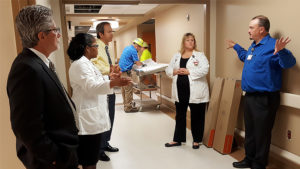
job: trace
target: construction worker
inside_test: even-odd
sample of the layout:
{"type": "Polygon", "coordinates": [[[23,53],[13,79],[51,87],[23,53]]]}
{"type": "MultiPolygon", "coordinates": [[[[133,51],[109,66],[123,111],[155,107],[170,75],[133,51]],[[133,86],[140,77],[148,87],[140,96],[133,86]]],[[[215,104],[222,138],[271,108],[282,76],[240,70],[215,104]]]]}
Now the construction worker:
{"type": "Polygon", "coordinates": [[[142,46],[142,54],[140,58],[141,63],[142,62],[148,59],[152,59],[152,55],[148,49],[149,47],[147,43],[148,42],[144,42],[142,46]]]}
{"type": "MultiPolygon", "coordinates": [[[[133,44],[129,46],[125,47],[121,55],[119,62],[119,66],[121,70],[122,74],[123,77],[127,77],[131,78],[131,70],[133,65],[136,64],[137,66],[141,66],[143,64],[139,61],[138,56],[138,52],[142,50],[141,49],[143,45],[144,41],[140,38],[136,38],[133,42],[133,44]]],[[[127,112],[137,112],[138,110],[134,105],[132,101],[133,101],[133,86],[131,83],[130,85],[122,87],[122,94],[124,107],[124,111],[127,112]]]]}

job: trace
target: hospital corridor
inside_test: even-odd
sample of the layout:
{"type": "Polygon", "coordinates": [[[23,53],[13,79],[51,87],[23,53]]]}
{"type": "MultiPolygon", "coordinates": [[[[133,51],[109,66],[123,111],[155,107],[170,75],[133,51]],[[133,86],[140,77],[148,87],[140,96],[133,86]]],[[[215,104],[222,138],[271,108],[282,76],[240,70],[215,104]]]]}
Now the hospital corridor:
{"type": "Polygon", "coordinates": [[[300,46],[299,0],[114,0],[0,0],[0,129],[0,169],[300,169],[300,46]]]}

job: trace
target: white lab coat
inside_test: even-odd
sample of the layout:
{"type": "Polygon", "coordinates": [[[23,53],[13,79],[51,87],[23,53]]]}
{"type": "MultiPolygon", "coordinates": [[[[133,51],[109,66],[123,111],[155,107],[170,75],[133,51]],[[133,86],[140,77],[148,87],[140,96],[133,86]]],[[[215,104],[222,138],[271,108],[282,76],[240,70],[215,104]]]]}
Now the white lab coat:
{"type": "Polygon", "coordinates": [[[90,135],[102,133],[109,130],[111,126],[108,111],[107,94],[111,94],[113,92],[110,86],[110,82],[107,76],[103,76],[97,68],[83,55],[79,60],[74,61],[71,65],[69,71],[69,75],[71,86],[73,90],[73,94],[72,99],[76,106],[76,116],[77,126],[79,130],[79,135],[90,135]]]}
{"type": "MultiPolygon", "coordinates": [[[[209,100],[209,90],[206,78],[209,68],[209,64],[207,59],[205,55],[201,52],[193,51],[193,54],[188,61],[186,67],[189,71],[190,73],[188,76],[190,87],[190,96],[189,103],[201,103],[208,102],[209,100]]],[[[173,57],[171,61],[165,71],[168,76],[173,79],[172,82],[172,99],[178,102],[179,102],[177,88],[177,81],[178,75],[173,76],[173,70],[175,69],[179,69],[180,67],[180,63],[181,55],[180,53],[176,53],[173,57]]]]}

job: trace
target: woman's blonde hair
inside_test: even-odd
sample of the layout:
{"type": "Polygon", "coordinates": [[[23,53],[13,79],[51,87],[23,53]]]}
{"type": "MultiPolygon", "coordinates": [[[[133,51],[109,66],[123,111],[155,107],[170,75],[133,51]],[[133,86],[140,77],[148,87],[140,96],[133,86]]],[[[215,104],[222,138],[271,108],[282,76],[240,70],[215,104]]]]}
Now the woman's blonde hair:
{"type": "Polygon", "coordinates": [[[194,34],[190,33],[185,33],[183,36],[182,40],[180,53],[183,54],[185,52],[185,48],[184,43],[186,39],[190,36],[193,37],[194,41],[194,50],[198,51],[197,46],[196,40],[194,34]]]}

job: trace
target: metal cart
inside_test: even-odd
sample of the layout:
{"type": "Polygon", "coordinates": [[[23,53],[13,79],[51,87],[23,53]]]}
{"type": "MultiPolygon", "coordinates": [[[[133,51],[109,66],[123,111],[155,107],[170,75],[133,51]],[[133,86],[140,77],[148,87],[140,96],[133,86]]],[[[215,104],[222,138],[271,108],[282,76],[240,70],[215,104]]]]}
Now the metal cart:
{"type": "Polygon", "coordinates": [[[140,71],[134,71],[136,74],[137,78],[137,82],[134,83],[134,90],[138,91],[140,95],[139,103],[140,103],[139,107],[139,111],[142,111],[143,107],[146,103],[150,104],[154,104],[149,102],[150,101],[155,101],[156,108],[158,111],[160,108],[161,103],[162,105],[162,98],[160,97],[160,100],[158,97],[156,101],[152,97],[152,96],[151,92],[159,90],[160,95],[161,96],[161,73],[165,71],[160,71],[153,73],[149,74],[145,73],[141,73],[140,71]],[[149,91],[149,98],[143,98],[143,92],[146,92],[149,91]],[[151,81],[150,82],[144,79],[151,78],[149,77],[153,77],[154,80],[155,78],[155,82],[151,81]],[[157,85],[157,78],[159,78],[159,85],[157,85]]]}
{"type": "MultiPolygon", "coordinates": [[[[150,59],[143,61],[143,66],[141,67],[134,65],[132,70],[135,74],[137,78],[133,88],[134,88],[134,90],[138,91],[140,95],[140,102],[139,111],[142,111],[143,107],[146,103],[143,103],[150,100],[154,101],[153,100],[152,97],[151,92],[159,90],[160,96],[162,96],[161,93],[161,81],[162,71],[163,73],[168,65],[169,64],[159,64],[150,59]],[[147,99],[143,98],[143,92],[146,92],[149,91],[149,99],[147,99]],[[159,77],[159,85],[157,85],[157,81],[159,77]]],[[[156,99],[155,101],[156,109],[160,109],[160,105],[162,104],[162,99],[161,97],[156,99]]],[[[150,104],[148,101],[148,105],[150,104]]]]}

